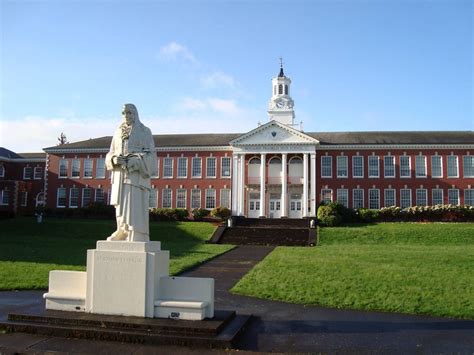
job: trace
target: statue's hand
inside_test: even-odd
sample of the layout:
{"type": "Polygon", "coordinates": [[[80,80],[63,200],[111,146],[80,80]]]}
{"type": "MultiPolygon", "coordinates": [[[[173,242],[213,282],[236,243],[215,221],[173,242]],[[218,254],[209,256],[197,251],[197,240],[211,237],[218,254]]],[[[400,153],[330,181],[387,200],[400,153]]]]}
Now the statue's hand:
{"type": "Polygon", "coordinates": [[[129,172],[138,171],[139,171],[140,167],[140,163],[138,158],[136,157],[132,157],[128,159],[127,167],[129,172]]]}
{"type": "Polygon", "coordinates": [[[113,163],[116,165],[122,165],[122,166],[126,164],[126,160],[123,156],[119,155],[121,156],[117,156],[113,158],[113,163]]]}

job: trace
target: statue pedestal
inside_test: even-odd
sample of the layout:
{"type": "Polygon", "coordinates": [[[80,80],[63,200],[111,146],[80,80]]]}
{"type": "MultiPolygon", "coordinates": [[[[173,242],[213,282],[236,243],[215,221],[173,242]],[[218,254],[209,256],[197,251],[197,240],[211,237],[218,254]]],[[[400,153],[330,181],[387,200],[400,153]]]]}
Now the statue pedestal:
{"type": "Polygon", "coordinates": [[[101,314],[135,316],[152,318],[154,314],[154,301],[158,291],[160,278],[169,274],[169,251],[160,251],[160,242],[116,242],[98,241],[96,250],[88,250],[87,261],[87,277],[86,312],[101,314]]]}

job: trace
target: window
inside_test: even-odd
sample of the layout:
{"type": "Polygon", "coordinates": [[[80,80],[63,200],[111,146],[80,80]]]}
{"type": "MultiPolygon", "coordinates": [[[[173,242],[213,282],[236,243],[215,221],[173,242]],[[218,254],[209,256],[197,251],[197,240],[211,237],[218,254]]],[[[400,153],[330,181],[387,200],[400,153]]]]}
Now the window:
{"type": "Polygon", "coordinates": [[[438,155],[434,155],[436,156],[431,156],[431,177],[434,178],[439,178],[443,177],[442,168],[442,157],[438,155]]]}
{"type": "Polygon", "coordinates": [[[448,189],[448,204],[457,205],[459,205],[459,190],[457,189],[448,189]]]}
{"type": "Polygon", "coordinates": [[[0,203],[2,205],[9,205],[9,191],[5,189],[3,190],[1,190],[1,196],[0,203]]]}
{"type": "Polygon", "coordinates": [[[353,168],[352,166],[353,176],[355,178],[363,178],[364,176],[364,166],[363,161],[364,163],[363,156],[353,156],[352,158],[353,168]]]}
{"type": "Polygon", "coordinates": [[[384,177],[387,178],[394,178],[395,176],[395,157],[393,156],[385,156],[384,159],[384,177]]]}
{"type": "Polygon", "coordinates": [[[407,178],[411,177],[411,161],[409,156],[400,156],[400,177],[403,178],[407,178]]]}
{"type": "Polygon", "coordinates": [[[20,194],[19,199],[20,197],[20,205],[23,207],[27,206],[27,195],[28,195],[27,191],[21,191],[20,194]]]}
{"type": "Polygon", "coordinates": [[[396,196],[395,189],[385,189],[384,192],[384,207],[389,207],[396,206],[396,196]]]}
{"type": "Polygon", "coordinates": [[[380,190],[378,189],[369,189],[368,193],[369,195],[369,209],[379,209],[380,207],[380,190]]]}
{"type": "Polygon", "coordinates": [[[230,177],[231,175],[231,158],[229,157],[222,157],[221,160],[221,177],[230,177]]]}
{"type": "Polygon", "coordinates": [[[91,159],[85,159],[84,162],[84,177],[88,178],[92,178],[93,176],[92,172],[93,170],[93,160],[91,159]]]}
{"type": "Polygon", "coordinates": [[[470,178],[474,177],[474,156],[464,156],[463,159],[463,175],[465,179],[467,177],[470,178]]]}
{"type": "Polygon", "coordinates": [[[214,157],[208,157],[206,161],[206,177],[216,177],[216,158],[214,157]]]}
{"type": "Polygon", "coordinates": [[[61,187],[57,189],[57,206],[58,208],[62,208],[66,207],[66,189],[67,188],[61,187]]]}
{"type": "Polygon", "coordinates": [[[159,177],[160,165],[160,160],[158,157],[157,160],[156,171],[152,172],[152,174],[151,178],[157,178],[159,177]]]}
{"type": "Polygon", "coordinates": [[[416,206],[427,206],[427,190],[425,189],[417,189],[416,192],[416,206]]]}
{"type": "Polygon", "coordinates": [[[163,177],[166,178],[172,178],[173,176],[173,158],[169,157],[165,157],[163,163],[163,177]]]}
{"type": "Polygon", "coordinates": [[[435,188],[437,189],[432,189],[432,205],[440,205],[444,204],[443,193],[443,189],[441,189],[435,188]]]}
{"type": "Polygon", "coordinates": [[[349,207],[348,202],[348,189],[337,189],[337,201],[341,204],[347,208],[349,207]]]}
{"type": "Polygon", "coordinates": [[[205,200],[206,200],[205,204],[205,208],[208,209],[212,209],[216,207],[216,190],[214,189],[206,189],[206,193],[205,200]]]}
{"type": "Polygon", "coordinates": [[[353,208],[355,209],[364,207],[364,190],[362,189],[353,189],[353,208]]]}
{"type": "Polygon", "coordinates": [[[321,201],[326,203],[331,202],[332,202],[332,189],[322,189],[321,192],[321,201]]]}
{"type": "Polygon", "coordinates": [[[157,189],[153,188],[150,189],[149,200],[149,208],[157,208],[157,189]]]}
{"type": "Polygon", "coordinates": [[[288,95],[288,85],[285,84],[285,95],[288,95]]]}
{"type": "Polygon", "coordinates": [[[322,156],[321,159],[321,177],[324,178],[331,178],[332,176],[332,157],[330,156],[322,156]]]}
{"type": "Polygon", "coordinates": [[[4,177],[5,175],[5,168],[3,164],[0,164],[0,177],[4,177]]]}
{"type": "Polygon", "coordinates": [[[447,177],[450,178],[455,178],[459,177],[458,170],[458,157],[454,155],[449,155],[451,156],[447,156],[447,166],[448,170],[447,171],[447,177]]]}
{"type": "Polygon", "coordinates": [[[79,189],[75,187],[71,187],[73,188],[70,188],[69,207],[72,208],[77,208],[79,205],[79,189]]]}
{"type": "Polygon", "coordinates": [[[369,156],[368,159],[368,174],[369,178],[372,177],[379,177],[379,157],[377,156],[369,156]]]}
{"type": "Polygon", "coordinates": [[[191,194],[191,207],[192,209],[201,208],[201,190],[199,189],[192,189],[191,194]]]}
{"type": "Polygon", "coordinates": [[[69,162],[65,159],[61,159],[59,162],[59,178],[63,178],[67,177],[68,163],[69,162]]]}
{"type": "Polygon", "coordinates": [[[105,178],[105,159],[103,158],[97,158],[96,167],[96,178],[105,178]]]}
{"type": "Polygon", "coordinates": [[[337,156],[337,162],[336,160],[337,166],[337,177],[340,178],[347,178],[348,176],[348,157],[346,156],[337,156]]]}
{"type": "Polygon", "coordinates": [[[464,192],[464,205],[467,205],[474,206],[474,189],[465,189],[464,192]]]}
{"type": "Polygon", "coordinates": [[[172,190],[167,188],[168,189],[163,189],[162,194],[162,208],[171,208],[172,206],[172,190]]]}
{"type": "Polygon", "coordinates": [[[279,95],[283,94],[283,85],[281,84],[279,84],[278,89],[278,94],[281,94],[279,95]]]}
{"type": "Polygon", "coordinates": [[[177,189],[176,204],[176,208],[186,208],[186,200],[187,190],[185,189],[177,189]]]}
{"type": "Polygon", "coordinates": [[[92,197],[92,189],[90,188],[83,188],[82,191],[82,207],[86,207],[91,203],[92,197]]]}
{"type": "Polygon", "coordinates": [[[37,180],[41,180],[43,176],[43,168],[41,167],[35,167],[34,170],[34,179],[37,180]]]}
{"type": "Polygon", "coordinates": [[[75,178],[79,178],[80,176],[80,160],[78,159],[73,159],[72,164],[72,172],[71,177],[75,178]]]}
{"type": "Polygon", "coordinates": [[[32,167],[24,167],[23,172],[23,179],[32,179],[32,175],[33,171],[32,167]]]}
{"type": "Polygon", "coordinates": [[[180,157],[179,159],[178,157],[178,168],[177,177],[180,178],[186,178],[187,176],[187,169],[188,159],[184,157],[180,157]]]}
{"type": "Polygon", "coordinates": [[[412,203],[411,202],[411,189],[401,189],[400,192],[400,207],[403,208],[411,207],[412,203]]]}
{"type": "Polygon", "coordinates": [[[104,190],[101,188],[97,188],[95,191],[95,201],[101,203],[105,203],[105,201],[104,190]]]}
{"type": "Polygon", "coordinates": [[[192,177],[195,178],[200,178],[202,174],[202,159],[199,157],[196,157],[192,158],[192,177]]]}
{"type": "Polygon", "coordinates": [[[418,155],[417,157],[416,155],[415,166],[415,176],[418,178],[423,178],[427,177],[426,161],[426,157],[422,155],[418,155]]]}
{"type": "Polygon", "coordinates": [[[231,208],[230,204],[231,190],[229,189],[221,189],[220,192],[220,205],[221,207],[225,207],[229,209],[231,208]]]}

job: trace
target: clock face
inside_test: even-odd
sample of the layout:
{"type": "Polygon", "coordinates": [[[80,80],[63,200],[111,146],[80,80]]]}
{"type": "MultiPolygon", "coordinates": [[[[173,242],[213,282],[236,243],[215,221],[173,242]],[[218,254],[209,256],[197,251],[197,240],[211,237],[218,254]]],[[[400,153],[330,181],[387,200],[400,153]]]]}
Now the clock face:
{"type": "Polygon", "coordinates": [[[283,108],[285,106],[285,102],[283,100],[280,100],[276,101],[276,107],[279,108],[283,108]]]}

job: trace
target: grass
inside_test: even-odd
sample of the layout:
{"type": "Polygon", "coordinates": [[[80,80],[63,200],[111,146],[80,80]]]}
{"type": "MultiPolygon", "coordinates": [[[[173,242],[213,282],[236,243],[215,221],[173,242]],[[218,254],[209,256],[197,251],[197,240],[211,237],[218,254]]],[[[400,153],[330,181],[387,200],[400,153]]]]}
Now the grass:
{"type": "Polygon", "coordinates": [[[231,291],[239,294],[303,304],[312,304],[326,307],[365,310],[373,310],[474,319],[474,224],[437,223],[427,224],[405,223],[387,223],[371,225],[321,229],[320,246],[313,248],[279,247],[240,281],[231,291]]]}
{"type": "MultiPolygon", "coordinates": [[[[47,219],[41,224],[37,224],[34,218],[17,218],[0,221],[0,290],[23,289],[43,289],[48,287],[48,274],[50,270],[85,270],[87,249],[94,249],[97,240],[103,240],[115,230],[115,221],[95,220],[60,219],[47,219]]],[[[232,246],[225,245],[203,244],[210,237],[215,227],[208,223],[186,222],[150,222],[150,240],[159,240],[163,250],[170,250],[170,273],[174,275],[216,256],[232,248],[232,246]]]]}

